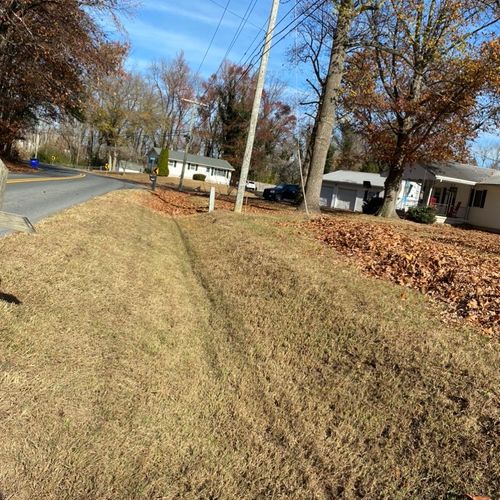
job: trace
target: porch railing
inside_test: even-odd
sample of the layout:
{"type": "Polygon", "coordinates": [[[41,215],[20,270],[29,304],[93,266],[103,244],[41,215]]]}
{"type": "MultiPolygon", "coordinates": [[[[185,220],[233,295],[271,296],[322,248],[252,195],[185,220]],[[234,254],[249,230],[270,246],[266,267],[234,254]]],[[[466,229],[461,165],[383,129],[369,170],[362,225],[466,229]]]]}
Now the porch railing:
{"type": "Polygon", "coordinates": [[[467,214],[467,207],[462,205],[458,206],[450,206],[446,204],[437,204],[432,206],[436,209],[436,214],[439,216],[443,216],[453,218],[465,218],[467,214]]]}

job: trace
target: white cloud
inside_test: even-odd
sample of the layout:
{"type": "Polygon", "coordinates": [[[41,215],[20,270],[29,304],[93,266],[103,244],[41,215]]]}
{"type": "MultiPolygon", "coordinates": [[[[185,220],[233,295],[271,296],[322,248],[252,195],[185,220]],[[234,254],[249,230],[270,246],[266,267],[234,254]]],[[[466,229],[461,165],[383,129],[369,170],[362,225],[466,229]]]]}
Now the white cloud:
{"type": "MultiPolygon", "coordinates": [[[[182,17],[194,21],[216,26],[218,23],[223,10],[215,4],[208,5],[208,1],[196,2],[188,8],[183,4],[176,4],[164,2],[160,2],[157,0],[146,0],[142,5],[147,10],[158,13],[165,14],[170,14],[176,17],[182,17]]],[[[229,28],[236,27],[239,23],[238,18],[229,12],[227,12],[220,26],[229,28]]]]}
{"type": "MultiPolygon", "coordinates": [[[[160,58],[173,58],[179,51],[184,51],[187,60],[193,68],[201,61],[207,46],[206,33],[198,33],[199,37],[192,34],[183,33],[174,31],[172,26],[167,29],[160,28],[136,19],[127,23],[126,28],[133,43],[134,52],[140,53],[140,57],[143,61],[145,53],[152,60],[160,58]]],[[[210,51],[210,58],[219,61],[224,56],[225,48],[213,45],[210,51]]]]}

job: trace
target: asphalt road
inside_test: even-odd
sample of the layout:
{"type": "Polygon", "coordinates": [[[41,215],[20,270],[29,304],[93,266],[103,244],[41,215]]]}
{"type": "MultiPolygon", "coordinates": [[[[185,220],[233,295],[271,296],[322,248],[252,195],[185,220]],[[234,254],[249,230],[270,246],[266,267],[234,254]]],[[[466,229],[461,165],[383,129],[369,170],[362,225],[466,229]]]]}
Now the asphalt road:
{"type": "Polygon", "coordinates": [[[4,203],[3,211],[22,215],[27,217],[34,223],[50,215],[72,206],[114,190],[122,189],[137,188],[137,185],[88,173],[58,167],[44,166],[38,174],[19,174],[11,173],[8,178],[4,203]]]}

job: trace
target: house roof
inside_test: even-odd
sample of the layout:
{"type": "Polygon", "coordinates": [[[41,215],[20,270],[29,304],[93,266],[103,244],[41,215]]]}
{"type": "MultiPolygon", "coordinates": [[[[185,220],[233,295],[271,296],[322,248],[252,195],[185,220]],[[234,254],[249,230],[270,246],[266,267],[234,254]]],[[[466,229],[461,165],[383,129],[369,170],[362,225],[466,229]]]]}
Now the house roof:
{"type": "Polygon", "coordinates": [[[408,168],[405,174],[405,178],[417,180],[428,178],[443,181],[448,181],[463,184],[474,185],[477,183],[484,183],[494,176],[498,175],[498,171],[491,169],[483,168],[473,165],[459,163],[458,162],[444,162],[428,164],[419,164],[408,168]]]}
{"type": "Polygon", "coordinates": [[[500,185],[500,171],[496,171],[492,176],[488,177],[485,181],[478,183],[478,185],[500,185]]]}
{"type": "MultiPolygon", "coordinates": [[[[202,165],[203,166],[212,167],[225,170],[234,171],[234,168],[226,160],[215,158],[191,154],[187,154],[187,163],[202,165]]],[[[184,152],[180,151],[175,151],[169,150],[169,160],[183,161],[184,156],[184,152]]],[[[154,152],[160,156],[161,148],[153,148],[154,152]]]]}
{"type": "Polygon", "coordinates": [[[323,176],[323,181],[352,184],[362,186],[365,181],[370,182],[372,187],[379,187],[383,189],[386,178],[379,174],[345,170],[340,170],[328,173],[323,176]]]}

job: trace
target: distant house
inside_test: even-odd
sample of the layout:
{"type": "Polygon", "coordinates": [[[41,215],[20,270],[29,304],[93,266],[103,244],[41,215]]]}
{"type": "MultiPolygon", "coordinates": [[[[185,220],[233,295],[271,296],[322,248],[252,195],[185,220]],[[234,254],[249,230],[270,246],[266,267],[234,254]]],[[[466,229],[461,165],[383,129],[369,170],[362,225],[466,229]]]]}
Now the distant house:
{"type": "MultiPolygon", "coordinates": [[[[354,171],[340,170],[324,174],[320,198],[320,205],[326,208],[361,212],[363,207],[364,202],[369,200],[374,197],[382,197],[384,192],[384,185],[386,178],[386,174],[370,173],[354,171]]],[[[417,183],[409,181],[403,181],[398,197],[398,208],[412,206],[418,203],[420,188],[417,183]]]]}
{"type": "MultiPolygon", "coordinates": [[[[412,206],[433,206],[436,210],[439,222],[453,224],[467,224],[500,232],[500,171],[454,162],[442,162],[430,164],[419,164],[406,169],[397,200],[397,209],[406,210],[412,206]]],[[[362,211],[363,201],[375,196],[383,196],[386,174],[372,174],[350,171],[338,171],[324,174],[320,200],[323,207],[355,211],[362,211]]]]}
{"type": "Polygon", "coordinates": [[[371,198],[380,196],[384,189],[385,178],[378,174],[352,171],[338,170],[324,175],[321,191],[320,200],[320,205],[326,208],[354,211],[362,211],[363,202],[371,198]]]}
{"type": "MultiPolygon", "coordinates": [[[[192,179],[193,175],[197,173],[205,175],[208,182],[229,185],[232,173],[234,169],[227,161],[220,159],[191,154],[188,154],[186,164],[184,176],[185,179],[192,179]]],[[[169,151],[169,176],[176,177],[180,177],[182,169],[183,160],[184,156],[184,152],[176,151],[169,151]]],[[[161,152],[161,148],[152,148],[147,155],[148,166],[156,166],[161,152]]]]}

